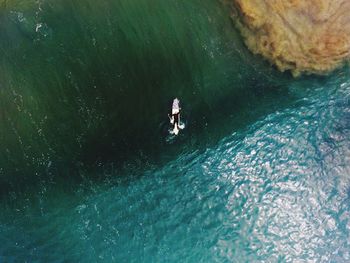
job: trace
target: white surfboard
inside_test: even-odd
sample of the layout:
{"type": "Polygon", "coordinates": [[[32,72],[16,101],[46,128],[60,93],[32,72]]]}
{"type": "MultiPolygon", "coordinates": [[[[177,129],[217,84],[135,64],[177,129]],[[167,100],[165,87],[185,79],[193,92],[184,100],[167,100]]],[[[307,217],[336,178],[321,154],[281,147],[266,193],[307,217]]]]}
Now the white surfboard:
{"type": "MultiPolygon", "coordinates": [[[[185,124],[184,123],[180,123],[180,124],[175,126],[174,128],[169,130],[169,133],[172,134],[178,135],[180,130],[183,130],[185,128],[185,124]]],[[[173,122],[170,123],[173,124],[173,122]]]]}
{"type": "MultiPolygon", "coordinates": [[[[179,124],[180,125],[175,125],[175,127],[173,129],[169,130],[170,134],[173,134],[178,135],[180,130],[184,129],[185,128],[185,124],[180,121],[179,124]]],[[[181,109],[179,105],[180,101],[176,98],[175,98],[172,105],[172,114],[176,114],[180,112],[180,108],[181,109]]],[[[169,115],[170,124],[174,125],[174,117],[169,115]]]]}

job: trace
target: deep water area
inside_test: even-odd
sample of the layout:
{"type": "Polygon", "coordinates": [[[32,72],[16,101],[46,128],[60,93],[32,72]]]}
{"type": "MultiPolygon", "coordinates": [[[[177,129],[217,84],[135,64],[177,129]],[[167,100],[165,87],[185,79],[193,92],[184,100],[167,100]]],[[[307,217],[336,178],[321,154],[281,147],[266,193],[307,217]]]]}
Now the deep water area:
{"type": "Polygon", "coordinates": [[[6,1],[2,4],[0,21],[1,75],[1,145],[4,150],[1,160],[1,181],[8,184],[13,183],[14,177],[31,182],[33,173],[46,178],[58,173],[71,176],[87,166],[94,166],[108,162],[122,162],[144,150],[160,152],[167,126],[163,123],[169,110],[170,103],[174,96],[180,97],[186,109],[187,119],[202,120],[189,126],[202,130],[203,118],[211,118],[211,109],[225,103],[231,112],[230,105],[240,100],[241,96],[254,86],[264,86],[271,70],[258,63],[244,63],[254,59],[238,40],[238,35],[233,29],[229,11],[215,1],[107,1],[99,2],[86,0],[82,1],[6,1]]]}
{"type": "Polygon", "coordinates": [[[218,1],[208,0],[186,0],[27,1],[14,0],[0,2],[0,243],[0,262],[292,262],[299,261],[322,262],[348,262],[350,258],[350,74],[347,67],[326,76],[306,76],[294,79],[287,73],[280,73],[260,57],[250,53],[244,45],[231,20],[229,8],[218,1]],[[169,135],[168,114],[173,97],[180,97],[185,128],[177,137],[169,135]]]}

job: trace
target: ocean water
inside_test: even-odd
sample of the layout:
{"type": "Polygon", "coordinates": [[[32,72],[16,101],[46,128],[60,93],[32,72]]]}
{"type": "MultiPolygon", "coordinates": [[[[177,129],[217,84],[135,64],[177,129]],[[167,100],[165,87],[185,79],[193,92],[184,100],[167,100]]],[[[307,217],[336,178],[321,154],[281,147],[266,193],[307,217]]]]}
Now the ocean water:
{"type": "Polygon", "coordinates": [[[229,8],[216,1],[143,0],[73,1],[0,1],[0,184],[0,262],[348,262],[350,257],[350,71],[346,67],[324,77],[308,76],[293,80],[288,73],[279,73],[270,65],[248,51],[232,25],[229,8]],[[186,128],[178,137],[169,137],[167,113],[173,96],[180,96],[186,128]]]}
{"type": "Polygon", "coordinates": [[[227,115],[245,106],[242,97],[254,98],[261,89],[281,88],[281,82],[289,77],[281,77],[267,64],[255,57],[245,48],[233,27],[229,9],[216,1],[125,1],[61,1],[7,1],[2,5],[0,46],[2,54],[0,62],[2,109],[1,144],[6,151],[1,154],[1,181],[13,187],[13,176],[31,182],[31,174],[37,173],[37,178],[46,173],[74,174],[83,167],[89,166],[93,168],[101,163],[110,162],[123,162],[144,151],[162,154],[162,148],[167,128],[166,118],[172,98],[179,96],[186,107],[186,119],[194,122],[190,127],[201,130],[208,119],[217,119],[217,111],[227,115]]]}

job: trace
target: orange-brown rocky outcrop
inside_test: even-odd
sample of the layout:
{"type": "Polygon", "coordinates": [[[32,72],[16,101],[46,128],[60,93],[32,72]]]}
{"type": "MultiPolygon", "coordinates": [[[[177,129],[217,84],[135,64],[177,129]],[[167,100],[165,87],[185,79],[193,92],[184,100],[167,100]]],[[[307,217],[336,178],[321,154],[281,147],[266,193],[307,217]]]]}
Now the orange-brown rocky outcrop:
{"type": "Polygon", "coordinates": [[[249,49],[254,52],[262,55],[276,65],[281,71],[290,70],[295,75],[302,73],[309,73],[324,74],[342,65],[350,59],[350,0],[234,0],[233,4],[237,13],[234,17],[238,27],[242,34],[249,49]]]}

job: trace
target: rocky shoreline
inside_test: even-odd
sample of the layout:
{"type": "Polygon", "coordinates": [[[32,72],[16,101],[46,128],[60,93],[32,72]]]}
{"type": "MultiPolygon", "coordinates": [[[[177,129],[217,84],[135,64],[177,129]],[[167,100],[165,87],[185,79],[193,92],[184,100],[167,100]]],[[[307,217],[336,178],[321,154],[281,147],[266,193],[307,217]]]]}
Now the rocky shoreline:
{"type": "Polygon", "coordinates": [[[303,73],[310,74],[325,74],[343,65],[350,60],[350,0],[290,0],[286,1],[270,0],[234,0],[232,6],[235,11],[233,17],[234,20],[243,37],[246,44],[253,53],[261,55],[277,66],[278,69],[282,71],[290,70],[295,77],[303,73]]]}

